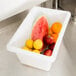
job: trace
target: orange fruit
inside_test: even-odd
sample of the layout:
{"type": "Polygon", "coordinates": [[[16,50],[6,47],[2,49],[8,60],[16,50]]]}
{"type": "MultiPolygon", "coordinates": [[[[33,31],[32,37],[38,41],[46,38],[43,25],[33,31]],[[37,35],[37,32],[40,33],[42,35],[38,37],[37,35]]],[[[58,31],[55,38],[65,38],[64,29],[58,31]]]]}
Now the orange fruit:
{"type": "Polygon", "coordinates": [[[50,28],[48,34],[51,35],[53,34],[52,30],[50,28]]]}
{"type": "Polygon", "coordinates": [[[56,23],[52,24],[51,28],[50,28],[53,32],[58,34],[61,30],[62,26],[63,25],[59,22],[54,22],[56,23]]]}
{"type": "Polygon", "coordinates": [[[53,37],[55,43],[57,41],[58,35],[58,34],[53,33],[51,36],[53,37]]]}

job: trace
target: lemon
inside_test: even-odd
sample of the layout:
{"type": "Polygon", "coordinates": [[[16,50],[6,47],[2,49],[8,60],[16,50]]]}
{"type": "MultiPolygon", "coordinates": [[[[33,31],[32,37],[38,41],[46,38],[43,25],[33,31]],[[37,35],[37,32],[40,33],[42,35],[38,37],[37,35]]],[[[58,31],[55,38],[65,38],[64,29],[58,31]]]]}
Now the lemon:
{"type": "Polygon", "coordinates": [[[21,48],[24,50],[29,50],[29,48],[25,46],[21,48]]]}
{"type": "Polygon", "coordinates": [[[40,54],[40,51],[38,50],[33,50],[33,52],[40,54]]]}
{"type": "Polygon", "coordinates": [[[35,49],[41,49],[43,47],[43,43],[42,40],[38,39],[36,40],[35,40],[33,45],[35,49]]]}
{"type": "Polygon", "coordinates": [[[26,46],[29,48],[33,48],[33,40],[29,39],[27,40],[26,41],[26,46]]]}
{"type": "Polygon", "coordinates": [[[28,48],[28,47],[25,46],[21,48],[24,50],[32,51],[33,50],[28,48]]]}

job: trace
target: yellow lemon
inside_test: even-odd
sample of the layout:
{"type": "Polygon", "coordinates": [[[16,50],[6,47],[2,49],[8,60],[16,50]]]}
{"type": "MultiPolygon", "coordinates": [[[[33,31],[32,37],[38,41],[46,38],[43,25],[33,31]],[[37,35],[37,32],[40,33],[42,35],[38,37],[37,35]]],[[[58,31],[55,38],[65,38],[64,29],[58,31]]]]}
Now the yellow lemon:
{"type": "Polygon", "coordinates": [[[42,40],[38,39],[36,40],[35,40],[33,45],[35,49],[41,49],[43,47],[43,43],[42,40]]]}
{"type": "Polygon", "coordinates": [[[38,50],[33,50],[33,52],[40,54],[40,51],[38,50]]]}
{"type": "Polygon", "coordinates": [[[29,48],[33,48],[33,40],[29,39],[27,40],[26,41],[26,46],[29,48]]]}
{"type": "Polygon", "coordinates": [[[32,51],[33,50],[28,48],[28,47],[25,46],[21,48],[24,50],[32,51]]]}

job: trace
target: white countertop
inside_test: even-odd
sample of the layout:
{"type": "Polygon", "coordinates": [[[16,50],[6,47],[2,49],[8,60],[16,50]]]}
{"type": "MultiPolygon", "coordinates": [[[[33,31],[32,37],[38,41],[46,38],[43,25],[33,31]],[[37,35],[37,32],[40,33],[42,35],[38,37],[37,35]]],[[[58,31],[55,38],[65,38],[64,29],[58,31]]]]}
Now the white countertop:
{"type": "MultiPolygon", "coordinates": [[[[6,25],[2,27],[1,26],[0,33],[0,76],[76,76],[76,65],[73,60],[68,49],[66,47],[64,43],[63,42],[65,41],[62,41],[61,45],[59,50],[60,50],[56,60],[49,72],[44,71],[37,69],[24,65],[20,63],[17,57],[14,53],[8,52],[6,48],[6,44],[7,44],[9,40],[12,36],[16,30],[19,25],[20,25],[22,21],[20,17],[17,16],[13,18],[5,21],[1,22],[0,25],[6,25]],[[8,21],[10,20],[10,22],[8,21]]],[[[72,54],[76,56],[76,51],[75,54],[72,54]]]]}
{"type": "Polygon", "coordinates": [[[17,14],[32,7],[41,3],[45,2],[47,0],[0,0],[0,21],[1,21],[7,18],[17,14]]]}

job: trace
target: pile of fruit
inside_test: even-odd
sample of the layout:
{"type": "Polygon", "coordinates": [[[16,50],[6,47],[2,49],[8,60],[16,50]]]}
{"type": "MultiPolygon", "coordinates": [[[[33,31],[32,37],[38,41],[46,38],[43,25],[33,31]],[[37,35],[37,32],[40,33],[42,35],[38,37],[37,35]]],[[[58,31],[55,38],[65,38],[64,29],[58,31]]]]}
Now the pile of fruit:
{"type": "Polygon", "coordinates": [[[46,55],[47,56],[51,56],[55,45],[59,34],[61,30],[62,26],[63,25],[59,22],[56,22],[51,25],[51,27],[48,26],[48,22],[45,16],[43,16],[38,19],[33,27],[31,35],[31,38],[26,40],[24,48],[23,46],[22,49],[33,52],[40,54],[46,55]]]}

